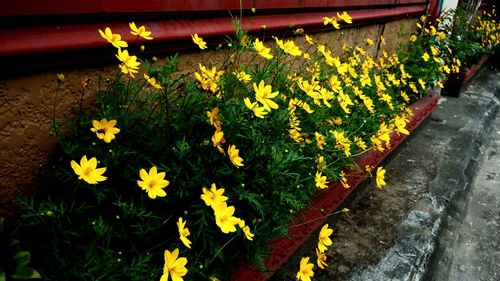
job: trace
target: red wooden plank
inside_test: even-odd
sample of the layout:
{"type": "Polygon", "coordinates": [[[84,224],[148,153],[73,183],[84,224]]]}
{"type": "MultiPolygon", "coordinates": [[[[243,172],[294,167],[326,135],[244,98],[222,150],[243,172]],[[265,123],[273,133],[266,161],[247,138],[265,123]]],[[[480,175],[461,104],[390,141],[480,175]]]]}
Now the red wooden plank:
{"type": "MultiPolygon", "coordinates": [[[[83,14],[122,13],[176,12],[197,11],[216,11],[239,10],[240,6],[240,0],[143,0],[139,1],[135,0],[65,0],[62,2],[55,0],[41,1],[43,0],[17,0],[15,1],[5,1],[0,12],[0,16],[52,15],[83,14]]],[[[402,0],[398,1],[390,0],[272,0],[244,0],[242,3],[242,8],[247,10],[251,8],[264,9],[322,8],[344,8],[348,9],[363,6],[367,6],[374,7],[388,5],[394,5],[398,6],[410,4],[425,4],[428,0],[402,0]]]]}
{"type": "MultiPolygon", "coordinates": [[[[113,32],[121,34],[128,43],[144,44],[144,40],[138,40],[130,34],[127,21],[122,23],[71,25],[28,27],[20,28],[0,29],[0,38],[8,38],[0,47],[0,57],[34,54],[54,53],[79,50],[89,48],[99,48],[109,47],[108,43],[100,37],[98,30],[109,26],[113,32]]],[[[189,40],[192,34],[197,33],[210,43],[210,38],[223,36],[233,32],[233,26],[230,16],[224,18],[167,20],[148,22],[135,22],[139,25],[145,25],[152,31],[155,38],[154,43],[170,43],[181,40],[189,40]]],[[[287,14],[278,15],[246,17],[243,21],[243,28],[250,31],[260,31],[262,25],[266,25],[269,31],[288,30],[291,23],[306,30],[323,27],[323,16],[335,16],[335,12],[313,13],[287,14]]],[[[425,5],[416,5],[403,7],[365,10],[355,10],[349,12],[355,23],[359,23],[391,18],[422,15],[425,11],[425,5]]]]}
{"type": "MultiPolygon", "coordinates": [[[[289,231],[290,237],[281,239],[276,241],[271,244],[271,251],[270,258],[264,262],[266,266],[266,273],[254,268],[250,265],[242,263],[235,271],[232,277],[231,281],[265,281],[277,271],[313,233],[323,224],[326,219],[325,215],[331,213],[341,205],[345,200],[359,185],[363,181],[369,176],[369,172],[361,171],[347,177],[347,181],[351,188],[346,189],[338,182],[333,183],[330,188],[321,191],[314,197],[309,207],[297,215],[289,231]]],[[[439,97],[435,88],[429,91],[429,96],[423,98],[416,102],[410,107],[414,114],[412,118],[406,127],[410,132],[416,129],[431,113],[437,105],[439,97]]],[[[408,136],[394,133],[391,136],[391,148],[381,152],[377,150],[371,150],[355,159],[356,163],[361,167],[368,165],[376,167],[408,136]]]]}

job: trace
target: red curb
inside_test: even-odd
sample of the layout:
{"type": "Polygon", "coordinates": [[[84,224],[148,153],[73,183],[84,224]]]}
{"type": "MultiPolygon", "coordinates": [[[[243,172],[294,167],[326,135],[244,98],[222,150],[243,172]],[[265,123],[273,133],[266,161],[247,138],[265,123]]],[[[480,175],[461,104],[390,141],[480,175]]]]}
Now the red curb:
{"type": "MultiPolygon", "coordinates": [[[[343,203],[347,198],[370,174],[365,171],[358,171],[355,176],[347,176],[347,183],[352,187],[348,189],[342,187],[340,182],[333,183],[330,188],[321,191],[313,198],[310,206],[304,210],[300,212],[292,222],[292,226],[289,230],[290,237],[280,239],[271,243],[271,253],[269,258],[263,262],[267,268],[265,273],[248,264],[240,264],[232,275],[231,281],[264,281],[271,277],[326,220],[325,215],[331,213],[343,203]],[[300,226],[292,227],[299,224],[300,226]]],[[[409,123],[407,123],[406,129],[411,132],[417,128],[431,113],[437,105],[439,97],[436,87],[428,91],[429,95],[412,104],[410,107],[413,112],[413,116],[409,123]]],[[[391,133],[391,147],[383,152],[371,149],[354,160],[362,169],[367,165],[374,167],[379,165],[394,149],[406,139],[406,135],[395,133],[391,133]]]]}

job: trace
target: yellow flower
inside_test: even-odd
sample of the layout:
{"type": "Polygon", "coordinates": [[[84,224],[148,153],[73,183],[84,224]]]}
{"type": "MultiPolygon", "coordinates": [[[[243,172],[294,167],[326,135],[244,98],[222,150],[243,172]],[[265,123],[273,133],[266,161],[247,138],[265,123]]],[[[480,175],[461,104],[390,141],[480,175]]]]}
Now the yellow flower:
{"type": "Polygon", "coordinates": [[[163,274],[160,279],[160,281],[168,281],[170,274],[172,281],[183,281],[182,277],[186,275],[188,271],[186,267],[187,262],[187,258],[183,257],[178,257],[179,253],[179,249],[177,247],[172,253],[165,249],[164,256],[165,261],[163,270],[163,274]]]}
{"type": "Polygon", "coordinates": [[[365,42],[368,46],[373,46],[374,45],[374,41],[372,40],[373,39],[367,38],[366,37],[365,42]]]}
{"type": "Polygon", "coordinates": [[[245,227],[241,228],[243,231],[245,235],[245,236],[247,239],[252,241],[254,236],[253,232],[252,234],[249,227],[250,226],[243,226],[245,227]]]}
{"type": "Polygon", "coordinates": [[[327,257],[324,252],[319,251],[317,247],[315,250],[316,250],[317,260],[317,264],[319,268],[324,269],[329,266],[326,264],[327,257]]]}
{"type": "Polygon", "coordinates": [[[151,40],[154,38],[151,36],[152,32],[151,31],[147,31],[145,26],[140,26],[138,29],[134,22],[128,23],[131,30],[130,33],[133,35],[139,36],[147,40],[151,40]]]}
{"type": "Polygon", "coordinates": [[[378,167],[376,175],[376,182],[377,188],[382,189],[383,186],[386,185],[385,178],[385,174],[386,170],[381,167],[378,167]]]}
{"type": "Polygon", "coordinates": [[[221,131],[222,129],[222,123],[219,118],[218,115],[219,111],[218,107],[215,107],[210,110],[212,111],[207,111],[207,116],[209,119],[210,124],[214,126],[215,127],[217,132],[221,131]]]}
{"type": "Polygon", "coordinates": [[[109,143],[112,141],[111,140],[115,139],[115,135],[119,133],[120,129],[115,127],[118,121],[114,120],[108,120],[104,118],[100,120],[102,121],[93,120],[92,122],[93,128],[89,129],[93,132],[97,134],[95,135],[100,139],[104,140],[105,143],[109,143]]]}
{"type": "Polygon", "coordinates": [[[396,131],[402,134],[409,135],[409,131],[405,128],[406,126],[406,122],[405,118],[400,116],[396,116],[394,120],[394,123],[396,127],[396,131]]]}
{"type": "Polygon", "coordinates": [[[235,145],[230,145],[227,151],[230,159],[231,163],[238,168],[242,166],[244,166],[243,161],[243,160],[239,155],[239,149],[237,149],[235,145]]]}
{"type": "Polygon", "coordinates": [[[81,159],[79,165],[73,159],[70,164],[76,175],[81,179],[90,184],[96,184],[101,181],[108,179],[102,174],[106,171],[105,167],[101,168],[97,168],[97,159],[94,157],[88,160],[85,154],[81,159]]]}
{"type": "Polygon", "coordinates": [[[327,250],[327,246],[328,246],[332,245],[332,241],[330,238],[330,237],[333,232],[333,230],[329,228],[328,229],[328,224],[325,224],[320,231],[319,235],[318,244],[318,249],[320,252],[324,252],[327,250]]]}
{"type": "Polygon", "coordinates": [[[165,177],[165,172],[157,173],[157,169],[154,165],[147,173],[145,169],[141,169],[139,174],[142,181],[137,181],[138,186],[145,190],[150,198],[154,200],[157,196],[160,197],[165,197],[167,194],[163,189],[168,186],[170,182],[164,179],[165,177]]]}
{"type": "Polygon", "coordinates": [[[350,150],[351,141],[345,136],[344,132],[334,130],[336,131],[332,131],[332,133],[334,136],[336,140],[336,148],[343,150],[344,150],[345,155],[348,157],[351,155],[350,150]]]}
{"type": "Polygon", "coordinates": [[[415,35],[411,35],[409,41],[411,42],[415,42],[417,40],[417,36],[415,35]]]}
{"type": "Polygon", "coordinates": [[[189,237],[190,233],[189,229],[185,227],[186,222],[184,221],[183,221],[182,217],[179,217],[179,219],[177,223],[179,233],[181,242],[188,248],[191,249],[191,243],[192,243],[187,237],[188,235],[189,237]]]}
{"type": "Polygon", "coordinates": [[[310,44],[313,45],[314,44],[314,40],[309,36],[306,34],[305,37],[306,41],[310,44]]]}
{"type": "Polygon", "coordinates": [[[337,16],[345,22],[349,24],[352,24],[352,19],[348,13],[344,11],[342,14],[339,14],[337,11],[337,16]]]}
{"type": "Polygon", "coordinates": [[[235,226],[239,223],[240,219],[236,217],[233,216],[233,215],[235,211],[235,207],[233,206],[229,206],[224,202],[219,204],[214,208],[214,210],[216,223],[219,227],[223,233],[228,233],[237,231],[235,226]]]}
{"type": "Polygon", "coordinates": [[[317,155],[316,160],[317,165],[317,169],[320,171],[324,170],[326,167],[326,161],[325,161],[323,156],[319,155],[317,155]]]}
{"type": "Polygon", "coordinates": [[[143,73],[144,77],[150,85],[157,89],[162,89],[161,85],[159,84],[158,83],[154,77],[151,77],[145,74],[144,75],[143,73]]]}
{"type": "Polygon", "coordinates": [[[202,49],[202,50],[207,48],[206,42],[200,37],[199,37],[197,33],[193,34],[195,35],[191,35],[192,37],[193,42],[197,45],[198,45],[199,48],[202,49]]]}
{"type": "Polygon", "coordinates": [[[133,74],[138,72],[139,67],[140,63],[137,61],[137,57],[135,56],[130,56],[127,50],[123,50],[123,52],[120,48],[117,55],[115,56],[123,63],[118,66],[121,68],[122,73],[127,74],[128,74],[132,77],[136,77],[133,74]]]}
{"type": "Polygon", "coordinates": [[[242,82],[247,82],[251,81],[251,76],[243,71],[238,72],[240,73],[234,73],[238,80],[242,82]]]}
{"type": "Polygon", "coordinates": [[[254,48],[255,48],[259,55],[267,59],[272,59],[273,57],[274,56],[270,54],[271,49],[264,46],[264,44],[257,38],[256,38],[253,44],[254,48]]]}
{"type": "Polygon", "coordinates": [[[328,188],[329,181],[328,183],[327,178],[327,177],[322,175],[322,173],[318,171],[316,173],[315,179],[316,187],[321,188],[319,189],[324,189],[328,188]]]}
{"type": "Polygon", "coordinates": [[[246,239],[250,240],[251,242],[253,239],[254,235],[255,234],[251,233],[249,226],[245,225],[245,221],[241,219],[240,219],[238,223],[239,226],[242,230],[245,235],[246,239]]]}
{"type": "Polygon", "coordinates": [[[108,27],[106,27],[104,33],[103,31],[99,29],[99,34],[100,32],[101,37],[105,39],[115,47],[119,49],[128,47],[128,43],[122,40],[121,39],[121,35],[119,34],[113,34],[110,28],[108,27]]]}
{"type": "Polygon", "coordinates": [[[426,51],[422,56],[422,58],[426,63],[428,61],[430,57],[426,51]]]}
{"type": "Polygon", "coordinates": [[[347,180],[346,175],[344,171],[341,171],[340,174],[340,181],[343,187],[347,189],[351,187],[350,186],[347,182],[347,180]]]}
{"type": "Polygon", "coordinates": [[[324,21],[324,25],[328,25],[330,23],[335,27],[333,28],[340,29],[340,25],[337,22],[335,18],[335,17],[330,18],[326,17],[323,18],[324,21]]]}
{"type": "Polygon", "coordinates": [[[56,73],[57,81],[60,83],[64,82],[65,78],[65,75],[62,73],[58,73],[57,75],[56,73]]]}
{"type": "Polygon", "coordinates": [[[299,48],[299,47],[294,44],[294,42],[289,40],[284,43],[283,42],[283,41],[275,37],[275,40],[277,44],[284,52],[289,54],[293,56],[300,56],[302,53],[299,48]]]}
{"type": "Polygon", "coordinates": [[[381,45],[385,45],[386,44],[385,40],[385,37],[382,35],[381,34],[380,39],[381,45]]]}
{"type": "Polygon", "coordinates": [[[215,208],[215,206],[228,200],[228,197],[224,196],[223,194],[225,190],[223,188],[217,189],[216,184],[212,182],[211,187],[209,191],[206,187],[203,187],[202,190],[203,194],[200,196],[207,206],[212,206],[212,208],[215,208]]]}
{"type": "Polygon", "coordinates": [[[263,107],[258,106],[257,102],[251,102],[249,98],[247,96],[244,100],[245,106],[254,112],[255,116],[259,118],[264,118],[266,114],[270,112],[269,111],[265,111],[267,110],[263,107]]]}
{"type": "Polygon", "coordinates": [[[424,91],[426,88],[426,86],[424,80],[423,80],[419,78],[418,81],[418,82],[424,91]]]}
{"type": "Polygon", "coordinates": [[[219,151],[221,153],[225,155],[224,149],[222,148],[222,144],[226,143],[225,142],[224,135],[223,131],[216,131],[212,137],[211,139],[214,147],[216,147],[219,151]]]}
{"type": "Polygon", "coordinates": [[[318,148],[322,150],[324,148],[325,142],[325,137],[321,134],[317,132],[315,132],[315,135],[318,148]]]}
{"type": "Polygon", "coordinates": [[[314,269],[314,264],[310,263],[309,262],[309,257],[302,257],[301,261],[300,262],[300,268],[298,272],[297,273],[296,278],[300,280],[301,281],[311,281],[311,277],[314,276],[313,267],[314,269]]]}
{"type": "Polygon", "coordinates": [[[365,150],[367,149],[367,145],[366,144],[360,137],[356,136],[355,135],[354,140],[356,144],[360,149],[365,150]]]}
{"type": "Polygon", "coordinates": [[[278,91],[274,92],[272,92],[272,86],[270,85],[265,85],[264,80],[260,80],[258,87],[256,83],[253,83],[253,87],[255,92],[255,97],[257,101],[261,103],[264,108],[269,111],[271,111],[271,107],[272,109],[276,109],[278,108],[278,104],[277,104],[271,99],[276,97],[279,93],[278,91]]]}

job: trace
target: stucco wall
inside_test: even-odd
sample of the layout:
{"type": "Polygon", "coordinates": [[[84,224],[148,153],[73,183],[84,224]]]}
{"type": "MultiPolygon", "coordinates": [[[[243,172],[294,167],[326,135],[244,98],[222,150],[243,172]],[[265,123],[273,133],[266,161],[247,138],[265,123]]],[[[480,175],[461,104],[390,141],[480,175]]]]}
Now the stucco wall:
{"type": "MultiPolygon", "coordinates": [[[[13,202],[17,196],[30,195],[36,191],[38,173],[45,165],[56,147],[55,139],[51,132],[51,125],[57,85],[57,77],[58,69],[53,69],[42,73],[23,76],[0,81],[0,212],[0,216],[10,216],[15,208],[13,202]]],[[[399,39],[398,34],[411,32],[415,25],[415,20],[405,20],[347,29],[341,31],[320,33],[312,35],[314,39],[327,43],[329,47],[339,51],[343,42],[350,44],[354,42],[361,42],[364,38],[369,37],[375,40],[382,34],[386,38],[387,46],[381,47],[390,53],[395,50],[398,40],[407,41],[408,35],[399,39]]],[[[79,104],[82,85],[82,80],[89,76],[91,82],[83,98],[86,105],[90,105],[95,99],[95,95],[99,73],[104,73],[104,77],[111,76],[118,71],[116,64],[100,68],[93,68],[77,69],[63,72],[66,77],[64,83],[60,85],[58,100],[56,104],[56,120],[63,121],[71,115],[71,110],[79,104]]],[[[207,65],[220,63],[225,53],[211,50],[201,52],[187,53],[180,55],[180,68],[187,70],[196,70],[199,62],[207,65]]],[[[296,41],[301,46],[306,47],[305,39],[301,38],[296,41]]]]}

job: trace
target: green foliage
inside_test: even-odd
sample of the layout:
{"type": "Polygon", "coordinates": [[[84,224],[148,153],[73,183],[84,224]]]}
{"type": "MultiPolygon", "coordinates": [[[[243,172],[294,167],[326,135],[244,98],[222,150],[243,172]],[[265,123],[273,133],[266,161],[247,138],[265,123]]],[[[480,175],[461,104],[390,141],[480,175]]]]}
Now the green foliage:
{"type": "Polygon", "coordinates": [[[12,233],[8,232],[7,231],[4,226],[4,218],[0,216],[0,281],[17,280],[42,279],[39,273],[28,265],[31,257],[29,252],[21,250],[19,240],[12,237],[12,233]]]}

